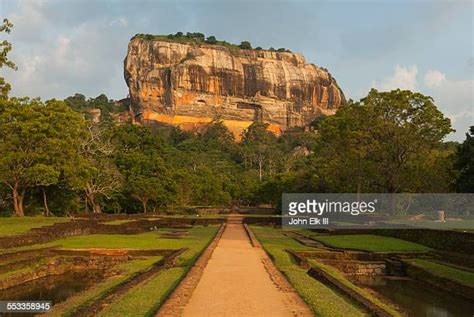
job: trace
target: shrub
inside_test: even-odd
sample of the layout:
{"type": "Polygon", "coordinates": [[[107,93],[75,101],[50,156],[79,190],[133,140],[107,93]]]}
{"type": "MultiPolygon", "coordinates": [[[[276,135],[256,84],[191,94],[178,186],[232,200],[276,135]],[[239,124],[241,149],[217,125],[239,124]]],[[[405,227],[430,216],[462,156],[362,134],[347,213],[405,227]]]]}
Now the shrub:
{"type": "Polygon", "coordinates": [[[242,41],[240,45],[238,46],[242,49],[252,49],[251,43],[247,41],[242,41]]]}

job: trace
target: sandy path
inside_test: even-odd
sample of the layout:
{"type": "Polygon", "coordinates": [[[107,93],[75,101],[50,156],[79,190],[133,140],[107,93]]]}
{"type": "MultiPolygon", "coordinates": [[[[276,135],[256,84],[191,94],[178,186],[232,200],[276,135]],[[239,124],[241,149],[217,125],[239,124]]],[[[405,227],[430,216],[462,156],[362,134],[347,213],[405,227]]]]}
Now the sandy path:
{"type": "Polygon", "coordinates": [[[262,262],[262,256],[257,249],[252,247],[242,224],[228,224],[202,275],[199,282],[183,312],[183,316],[293,316],[291,304],[285,294],[278,289],[271,279],[262,262]]]}

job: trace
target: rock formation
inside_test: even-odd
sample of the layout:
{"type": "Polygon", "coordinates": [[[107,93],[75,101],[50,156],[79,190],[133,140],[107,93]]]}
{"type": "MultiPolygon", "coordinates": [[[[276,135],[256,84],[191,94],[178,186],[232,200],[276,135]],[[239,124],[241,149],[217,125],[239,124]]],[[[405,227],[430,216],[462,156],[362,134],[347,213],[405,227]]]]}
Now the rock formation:
{"type": "Polygon", "coordinates": [[[218,117],[237,136],[256,119],[269,123],[269,129],[277,133],[293,127],[302,127],[307,125],[318,116],[333,114],[338,107],[346,101],[344,95],[334,79],[327,70],[305,62],[305,58],[297,53],[262,50],[246,50],[233,47],[217,45],[175,42],[162,39],[152,39],[136,36],[129,43],[127,56],[124,62],[125,79],[129,88],[132,107],[135,117],[143,122],[154,121],[178,125],[186,129],[193,129],[218,117]]]}

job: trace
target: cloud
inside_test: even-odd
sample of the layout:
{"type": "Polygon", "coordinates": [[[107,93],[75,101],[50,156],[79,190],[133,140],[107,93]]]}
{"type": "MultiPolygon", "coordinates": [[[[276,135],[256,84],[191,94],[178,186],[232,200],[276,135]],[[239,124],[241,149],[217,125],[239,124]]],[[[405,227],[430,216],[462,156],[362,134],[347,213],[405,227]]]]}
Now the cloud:
{"type": "Polygon", "coordinates": [[[14,23],[14,29],[5,38],[14,44],[9,56],[19,67],[17,73],[3,68],[2,73],[12,85],[12,95],[48,98],[62,98],[78,92],[90,97],[103,93],[116,100],[125,97],[128,91],[123,78],[123,62],[129,40],[136,33],[166,34],[181,31],[197,31],[236,43],[246,40],[263,47],[285,47],[304,54],[309,62],[329,68],[349,98],[357,99],[365,95],[370,82],[382,91],[397,88],[417,90],[434,97],[441,109],[451,117],[462,138],[469,121],[472,125],[472,81],[460,79],[471,79],[474,62],[472,54],[472,36],[472,1],[443,2],[421,1],[337,2],[307,2],[295,1],[277,2],[270,7],[264,1],[248,2],[198,0],[194,1],[128,1],[124,0],[104,1],[22,0],[12,1],[0,0],[0,11],[14,23]],[[387,65],[395,67],[384,75],[387,65]],[[435,69],[450,70],[445,74],[435,69]]]}
{"type": "Polygon", "coordinates": [[[50,98],[63,98],[77,92],[84,93],[89,96],[95,96],[105,92],[110,96],[120,98],[126,96],[127,91],[123,78],[122,61],[126,53],[127,43],[130,36],[127,30],[128,20],[121,15],[107,15],[92,17],[85,14],[77,7],[78,2],[71,2],[68,6],[62,7],[53,2],[21,1],[9,18],[15,24],[9,39],[13,44],[13,49],[9,58],[18,65],[18,71],[6,71],[6,77],[12,85],[12,94],[18,96],[40,96],[45,99],[50,98]]]}
{"type": "Polygon", "coordinates": [[[424,94],[432,96],[438,108],[443,114],[451,119],[452,126],[457,131],[448,136],[447,140],[462,140],[469,127],[474,124],[474,80],[455,80],[450,78],[444,73],[438,70],[434,69],[428,71],[424,74],[422,85],[417,81],[418,69],[416,65],[408,66],[395,65],[392,75],[378,81],[373,81],[372,86],[382,91],[388,91],[399,88],[415,91],[419,91],[424,94]]]}
{"type": "Polygon", "coordinates": [[[389,91],[395,89],[400,89],[417,90],[417,79],[418,69],[416,65],[411,66],[407,67],[396,65],[394,69],[394,73],[389,77],[379,82],[373,80],[372,86],[377,89],[383,91],[389,91]]]}
{"type": "Polygon", "coordinates": [[[424,79],[425,85],[429,88],[435,88],[441,86],[446,80],[446,75],[443,73],[437,70],[430,70],[425,74],[424,79]]]}
{"type": "MultiPolygon", "coordinates": [[[[434,99],[437,106],[445,115],[451,119],[452,126],[457,130],[447,139],[456,140],[461,140],[464,138],[464,134],[468,131],[470,125],[474,125],[474,80],[453,80],[446,76],[444,76],[441,80],[436,82],[437,84],[430,87],[428,84],[432,84],[434,82],[426,82],[426,74],[425,76],[425,83],[426,87],[430,88],[430,93],[434,99]]],[[[436,78],[442,78],[433,75],[431,79],[436,78]]],[[[445,75],[438,71],[434,71],[440,74],[445,75]]]]}

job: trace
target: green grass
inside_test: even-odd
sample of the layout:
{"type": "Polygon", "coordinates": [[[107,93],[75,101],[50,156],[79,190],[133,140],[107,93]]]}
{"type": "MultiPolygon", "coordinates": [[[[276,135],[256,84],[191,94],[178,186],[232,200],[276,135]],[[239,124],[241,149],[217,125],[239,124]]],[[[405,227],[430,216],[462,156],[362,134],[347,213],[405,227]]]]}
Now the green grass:
{"type": "Polygon", "coordinates": [[[426,252],[432,250],[425,246],[415,243],[395,238],[372,235],[334,235],[332,236],[314,236],[313,238],[331,247],[349,249],[376,252],[426,252]]]}
{"type": "MultiPolygon", "coordinates": [[[[205,226],[197,226],[189,230],[189,235],[179,239],[166,239],[160,238],[160,234],[171,229],[163,228],[157,231],[135,235],[95,235],[71,237],[55,241],[56,244],[61,244],[63,248],[119,248],[142,249],[168,249],[189,248],[178,258],[177,267],[163,270],[137,286],[133,287],[124,294],[115,298],[110,306],[100,312],[99,316],[139,316],[150,315],[156,311],[189,270],[200,254],[210,242],[215,235],[219,227],[218,225],[205,226]]],[[[145,268],[157,261],[156,257],[122,264],[120,268],[125,272],[118,277],[112,277],[88,290],[73,297],[55,307],[53,316],[71,316],[82,305],[88,304],[98,299],[103,294],[127,278],[132,274],[145,268]]]]}
{"type": "Polygon", "coordinates": [[[431,261],[423,259],[410,259],[409,262],[435,275],[457,282],[457,283],[471,287],[474,287],[474,273],[462,270],[445,265],[431,261]]]}
{"type": "Polygon", "coordinates": [[[382,308],[394,316],[401,316],[399,312],[394,309],[394,307],[384,303],[374,296],[360,288],[355,285],[341,274],[340,272],[333,268],[329,266],[319,262],[313,259],[309,260],[309,262],[311,265],[325,272],[342,283],[346,286],[364,297],[369,300],[376,305],[382,308]]]}
{"type": "Polygon", "coordinates": [[[114,221],[110,221],[104,222],[104,224],[111,225],[120,225],[125,223],[134,222],[134,220],[112,220],[114,221]]]}
{"type": "Polygon", "coordinates": [[[50,258],[48,259],[42,259],[33,263],[28,264],[23,267],[15,269],[11,269],[5,272],[1,273],[0,274],[0,281],[8,278],[15,275],[19,275],[19,274],[33,270],[35,270],[47,265],[47,263],[51,261],[54,258],[50,258]]]}
{"type": "Polygon", "coordinates": [[[167,297],[178,284],[186,270],[184,267],[175,267],[160,272],[149,280],[134,287],[125,294],[116,299],[113,303],[100,312],[99,312],[98,316],[110,317],[121,316],[153,316],[155,311],[160,307],[167,297]]]}
{"type": "Polygon", "coordinates": [[[251,229],[266,251],[270,256],[279,270],[284,274],[296,290],[317,316],[363,316],[367,315],[363,310],[354,303],[342,296],[333,289],[314,279],[307,274],[305,270],[299,267],[293,262],[288,253],[284,251],[285,249],[300,250],[311,250],[311,248],[303,246],[294,240],[282,235],[283,230],[276,228],[252,225],[251,229]]]}
{"type": "Polygon", "coordinates": [[[150,266],[161,258],[159,255],[155,257],[149,257],[145,259],[139,259],[124,263],[119,265],[118,268],[120,270],[121,274],[107,279],[96,285],[84,292],[82,292],[71,297],[64,302],[54,306],[53,311],[47,316],[72,316],[79,307],[92,303],[99,298],[109,290],[121,283],[134,274],[150,266]]]}
{"type": "Polygon", "coordinates": [[[408,225],[420,228],[426,228],[440,230],[467,230],[471,231],[474,230],[474,219],[452,220],[447,219],[445,223],[437,222],[430,220],[421,220],[415,221],[411,220],[399,220],[389,221],[389,223],[395,224],[399,224],[408,225]]]}
{"type": "Polygon", "coordinates": [[[189,229],[189,234],[179,239],[170,239],[160,238],[160,236],[166,229],[133,235],[107,234],[99,234],[78,236],[74,236],[56,240],[45,245],[61,245],[61,248],[66,249],[97,248],[151,249],[177,249],[185,247],[191,247],[196,244],[196,240],[205,239],[214,233],[218,230],[218,225],[205,226],[197,226],[189,229]]]}
{"type": "Polygon", "coordinates": [[[124,294],[114,299],[113,303],[105,309],[99,313],[99,316],[152,316],[164,302],[168,296],[185,276],[200,255],[205,249],[217,232],[218,226],[211,226],[207,227],[202,227],[208,230],[203,230],[191,232],[188,240],[193,240],[193,243],[187,243],[188,250],[180,256],[177,262],[177,266],[160,272],[143,283],[134,287],[124,294]]]}
{"type": "Polygon", "coordinates": [[[5,236],[21,234],[29,231],[30,229],[35,228],[52,225],[55,223],[64,222],[70,221],[70,218],[60,217],[51,217],[38,216],[34,217],[18,217],[0,218],[0,236],[5,236]]]}

